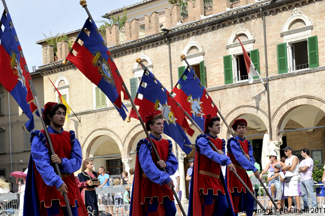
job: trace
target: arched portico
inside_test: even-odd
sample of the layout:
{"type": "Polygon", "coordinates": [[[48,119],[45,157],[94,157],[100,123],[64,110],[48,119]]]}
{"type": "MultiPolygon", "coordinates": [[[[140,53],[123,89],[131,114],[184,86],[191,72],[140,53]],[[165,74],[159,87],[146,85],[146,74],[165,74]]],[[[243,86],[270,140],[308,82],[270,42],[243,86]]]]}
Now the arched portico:
{"type": "MultiPolygon", "coordinates": [[[[325,101],[319,98],[311,96],[302,96],[300,97],[292,98],[281,105],[276,111],[272,119],[274,127],[276,127],[275,133],[279,138],[283,140],[283,144],[280,149],[282,149],[287,146],[292,147],[294,155],[300,156],[300,151],[302,148],[306,148],[310,150],[310,156],[315,160],[320,160],[323,162],[325,148],[323,144],[325,140],[323,135],[325,131],[323,127],[325,124],[325,101]]],[[[284,156],[283,150],[280,155],[284,156]]]]}
{"type": "Polygon", "coordinates": [[[98,168],[101,166],[110,171],[111,175],[116,175],[120,174],[123,170],[123,165],[121,160],[122,156],[121,153],[123,149],[122,143],[120,137],[112,131],[108,129],[102,129],[98,129],[90,133],[87,137],[85,141],[82,146],[83,157],[84,159],[89,157],[94,159],[94,163],[95,171],[98,171],[98,168]]]}

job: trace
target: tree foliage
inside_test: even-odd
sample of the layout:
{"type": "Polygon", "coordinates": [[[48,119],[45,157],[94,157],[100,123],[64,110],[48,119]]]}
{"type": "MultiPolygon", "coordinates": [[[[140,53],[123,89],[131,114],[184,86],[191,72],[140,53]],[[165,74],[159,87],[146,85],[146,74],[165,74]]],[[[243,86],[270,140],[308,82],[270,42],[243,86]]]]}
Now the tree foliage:
{"type": "Polygon", "coordinates": [[[116,16],[104,17],[109,21],[103,20],[98,22],[104,23],[99,27],[99,30],[103,37],[104,39],[106,36],[106,28],[109,27],[113,26],[114,24],[118,24],[119,29],[120,29],[125,26],[125,24],[128,18],[127,15],[127,11],[124,7],[123,12],[121,18],[120,16],[114,17],[116,16]]]}
{"type": "Polygon", "coordinates": [[[45,37],[45,39],[48,44],[53,46],[54,54],[54,56],[57,56],[57,44],[58,42],[67,41],[69,44],[69,48],[73,47],[72,46],[72,42],[70,41],[69,40],[68,36],[65,34],[61,34],[59,33],[54,36],[52,34],[50,30],[50,37],[47,37],[43,32],[43,34],[45,37]]]}

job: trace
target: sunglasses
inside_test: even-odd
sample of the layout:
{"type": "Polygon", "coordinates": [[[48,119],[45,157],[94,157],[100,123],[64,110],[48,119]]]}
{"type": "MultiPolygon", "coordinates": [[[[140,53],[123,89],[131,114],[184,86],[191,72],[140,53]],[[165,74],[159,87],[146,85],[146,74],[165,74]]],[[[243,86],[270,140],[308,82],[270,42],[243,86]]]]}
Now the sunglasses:
{"type": "Polygon", "coordinates": [[[274,156],[269,156],[269,160],[270,159],[274,156]]]}

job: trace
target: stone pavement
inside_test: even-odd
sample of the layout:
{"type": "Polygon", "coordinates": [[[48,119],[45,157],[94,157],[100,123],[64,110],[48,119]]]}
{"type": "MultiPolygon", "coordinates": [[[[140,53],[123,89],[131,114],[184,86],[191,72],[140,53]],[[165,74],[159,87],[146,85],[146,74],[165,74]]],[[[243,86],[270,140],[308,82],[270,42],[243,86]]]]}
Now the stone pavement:
{"type": "MultiPolygon", "coordinates": [[[[313,211],[311,210],[307,213],[303,213],[300,215],[309,216],[321,216],[325,215],[325,208],[319,208],[315,211],[314,209],[313,211]]],[[[186,205],[183,205],[185,211],[187,214],[188,208],[188,204],[184,204],[186,205]]],[[[105,211],[105,210],[104,206],[99,206],[99,210],[101,211],[105,211]]],[[[256,216],[264,215],[262,214],[264,213],[260,213],[256,214],[256,216]]],[[[286,215],[290,215],[294,216],[296,214],[283,214],[284,216],[286,215]]],[[[122,216],[120,211],[118,215],[118,216],[122,216]]],[[[237,215],[239,216],[243,215],[241,214],[241,213],[237,215]]],[[[114,216],[115,214],[115,208],[114,210],[114,216]]],[[[274,213],[273,215],[275,215],[274,213]]],[[[176,216],[178,216],[177,214],[176,216]]]]}

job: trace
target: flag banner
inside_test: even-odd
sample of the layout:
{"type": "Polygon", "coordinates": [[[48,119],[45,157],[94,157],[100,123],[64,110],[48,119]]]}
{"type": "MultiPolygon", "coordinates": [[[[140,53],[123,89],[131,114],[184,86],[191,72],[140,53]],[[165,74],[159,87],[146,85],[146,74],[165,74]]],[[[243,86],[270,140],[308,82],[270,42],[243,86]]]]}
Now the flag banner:
{"type": "Polygon", "coordinates": [[[252,84],[253,82],[254,76],[258,76],[261,81],[263,84],[264,86],[264,83],[259,73],[255,67],[249,56],[244,47],[238,36],[237,37],[237,38],[241,45],[243,51],[243,55],[247,72],[248,74],[249,83],[252,84]]]}
{"type": "MultiPolygon", "coordinates": [[[[146,71],[142,77],[141,84],[138,89],[137,96],[134,100],[135,105],[139,105],[139,113],[142,119],[146,119],[145,118],[147,114],[153,111],[157,111],[162,113],[164,120],[164,133],[173,139],[182,149],[187,155],[193,150],[187,145],[192,145],[186,134],[184,130],[186,130],[189,134],[193,134],[194,132],[189,126],[187,121],[183,112],[177,105],[174,99],[169,96],[169,93],[162,85],[154,76],[150,71],[146,71]]],[[[132,109],[130,117],[137,118],[136,112],[132,109]]]]}
{"type": "Polygon", "coordinates": [[[212,104],[212,98],[207,95],[205,87],[201,84],[199,79],[195,76],[195,72],[191,69],[189,70],[186,68],[178,82],[180,84],[173,88],[173,93],[177,95],[174,97],[178,102],[204,132],[204,125],[205,117],[209,114],[212,116],[217,116],[218,108],[212,104]]]}
{"type": "Polygon", "coordinates": [[[26,69],[26,62],[24,56],[22,56],[22,49],[18,40],[15,29],[11,25],[12,21],[10,15],[10,14],[4,12],[1,18],[0,41],[1,41],[0,48],[0,82],[3,86],[12,96],[16,101],[24,113],[29,119],[29,120],[25,125],[26,130],[30,132],[34,127],[34,121],[33,112],[37,109],[33,101],[33,96],[30,88],[29,81],[31,78],[29,73],[26,69]]]}
{"type": "Polygon", "coordinates": [[[48,78],[51,83],[57,92],[61,103],[65,105],[66,107],[66,121],[68,121],[68,115],[71,114],[71,109],[64,97],[63,97],[59,91],[55,86],[53,82],[52,82],[50,78],[48,78]]]}
{"type": "Polygon", "coordinates": [[[66,58],[71,62],[92,82],[107,96],[114,105],[123,119],[123,121],[126,117],[126,108],[122,102],[121,96],[121,92],[125,93],[124,94],[124,99],[128,99],[126,92],[122,85],[124,81],[121,76],[119,76],[118,70],[115,63],[112,58],[110,53],[107,47],[103,45],[103,39],[101,35],[96,32],[97,27],[95,23],[90,21],[90,19],[87,19],[81,32],[79,33],[78,38],[71,48],[75,52],[70,52],[66,58]]]}

